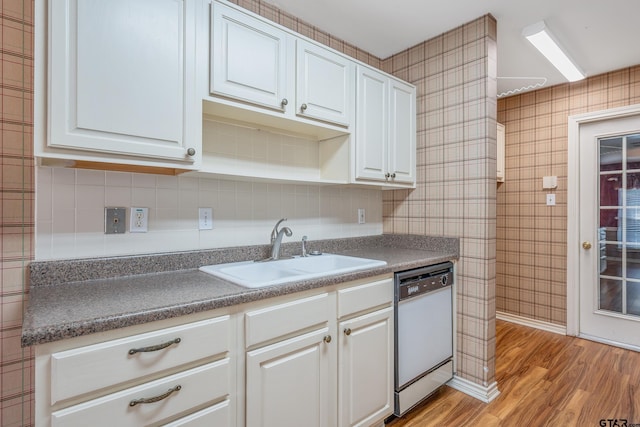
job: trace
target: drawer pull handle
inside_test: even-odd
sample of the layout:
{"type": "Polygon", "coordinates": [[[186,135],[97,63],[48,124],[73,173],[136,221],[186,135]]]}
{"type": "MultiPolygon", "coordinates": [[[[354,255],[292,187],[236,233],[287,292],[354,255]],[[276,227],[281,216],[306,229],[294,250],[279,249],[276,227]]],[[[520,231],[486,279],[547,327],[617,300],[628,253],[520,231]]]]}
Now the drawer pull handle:
{"type": "Polygon", "coordinates": [[[146,352],[152,352],[164,349],[174,344],[177,344],[181,342],[181,338],[177,338],[161,344],[146,347],[130,349],[128,352],[129,355],[133,355],[137,353],[146,352]]]}
{"type": "Polygon", "coordinates": [[[168,397],[173,393],[182,389],[181,385],[177,385],[171,388],[166,392],[160,395],[154,397],[148,398],[143,398],[131,400],[129,403],[129,407],[133,407],[139,404],[143,404],[154,403],[162,400],[168,397]]]}

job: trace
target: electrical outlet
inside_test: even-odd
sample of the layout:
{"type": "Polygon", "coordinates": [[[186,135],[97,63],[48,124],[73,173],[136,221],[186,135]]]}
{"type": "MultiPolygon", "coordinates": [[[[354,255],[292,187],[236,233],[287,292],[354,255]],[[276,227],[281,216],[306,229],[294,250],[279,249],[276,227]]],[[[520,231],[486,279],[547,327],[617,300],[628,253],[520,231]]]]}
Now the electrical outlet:
{"type": "Polygon", "coordinates": [[[358,224],[365,224],[365,210],[364,208],[360,208],[357,210],[358,216],[358,224]]]}
{"type": "Polygon", "coordinates": [[[122,207],[105,207],[105,234],[124,234],[126,230],[125,226],[126,208],[122,207]]]}
{"type": "Polygon", "coordinates": [[[199,230],[209,230],[213,229],[213,212],[212,208],[199,208],[199,230]]]}
{"type": "Polygon", "coordinates": [[[146,233],[148,230],[148,222],[149,208],[131,207],[130,210],[130,233],[146,233]]]}

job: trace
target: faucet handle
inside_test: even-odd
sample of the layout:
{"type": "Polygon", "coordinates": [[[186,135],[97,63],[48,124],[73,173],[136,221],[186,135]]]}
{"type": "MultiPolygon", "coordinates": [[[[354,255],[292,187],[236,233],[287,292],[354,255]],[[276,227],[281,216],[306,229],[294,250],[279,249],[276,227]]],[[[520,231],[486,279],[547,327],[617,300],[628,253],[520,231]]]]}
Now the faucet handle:
{"type": "Polygon", "coordinates": [[[301,256],[303,257],[307,257],[308,256],[306,248],[307,237],[305,234],[302,238],[301,256]]]}

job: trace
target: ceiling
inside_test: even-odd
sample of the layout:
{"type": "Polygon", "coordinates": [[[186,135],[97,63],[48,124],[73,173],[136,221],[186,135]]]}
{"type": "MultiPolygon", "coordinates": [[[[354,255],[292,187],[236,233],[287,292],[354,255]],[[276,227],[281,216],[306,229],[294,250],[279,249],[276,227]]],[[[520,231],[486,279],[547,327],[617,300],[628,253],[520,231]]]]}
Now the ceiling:
{"type": "Polygon", "coordinates": [[[498,95],[530,85],[543,82],[546,87],[567,81],[521,34],[524,27],[544,20],[564,49],[583,71],[589,76],[640,64],[638,21],[640,14],[640,0],[448,0],[265,0],[325,31],[383,59],[489,13],[495,17],[498,23],[498,95]]]}

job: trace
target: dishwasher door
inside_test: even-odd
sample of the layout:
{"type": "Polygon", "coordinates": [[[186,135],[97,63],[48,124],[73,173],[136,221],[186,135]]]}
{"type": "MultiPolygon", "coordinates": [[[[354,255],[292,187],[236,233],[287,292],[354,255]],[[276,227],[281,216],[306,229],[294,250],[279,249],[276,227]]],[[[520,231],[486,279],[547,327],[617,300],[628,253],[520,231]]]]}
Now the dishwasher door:
{"type": "Polygon", "coordinates": [[[396,390],[400,391],[409,384],[453,356],[452,305],[452,286],[447,286],[436,290],[398,302],[396,332],[397,343],[396,350],[396,390]]]}

